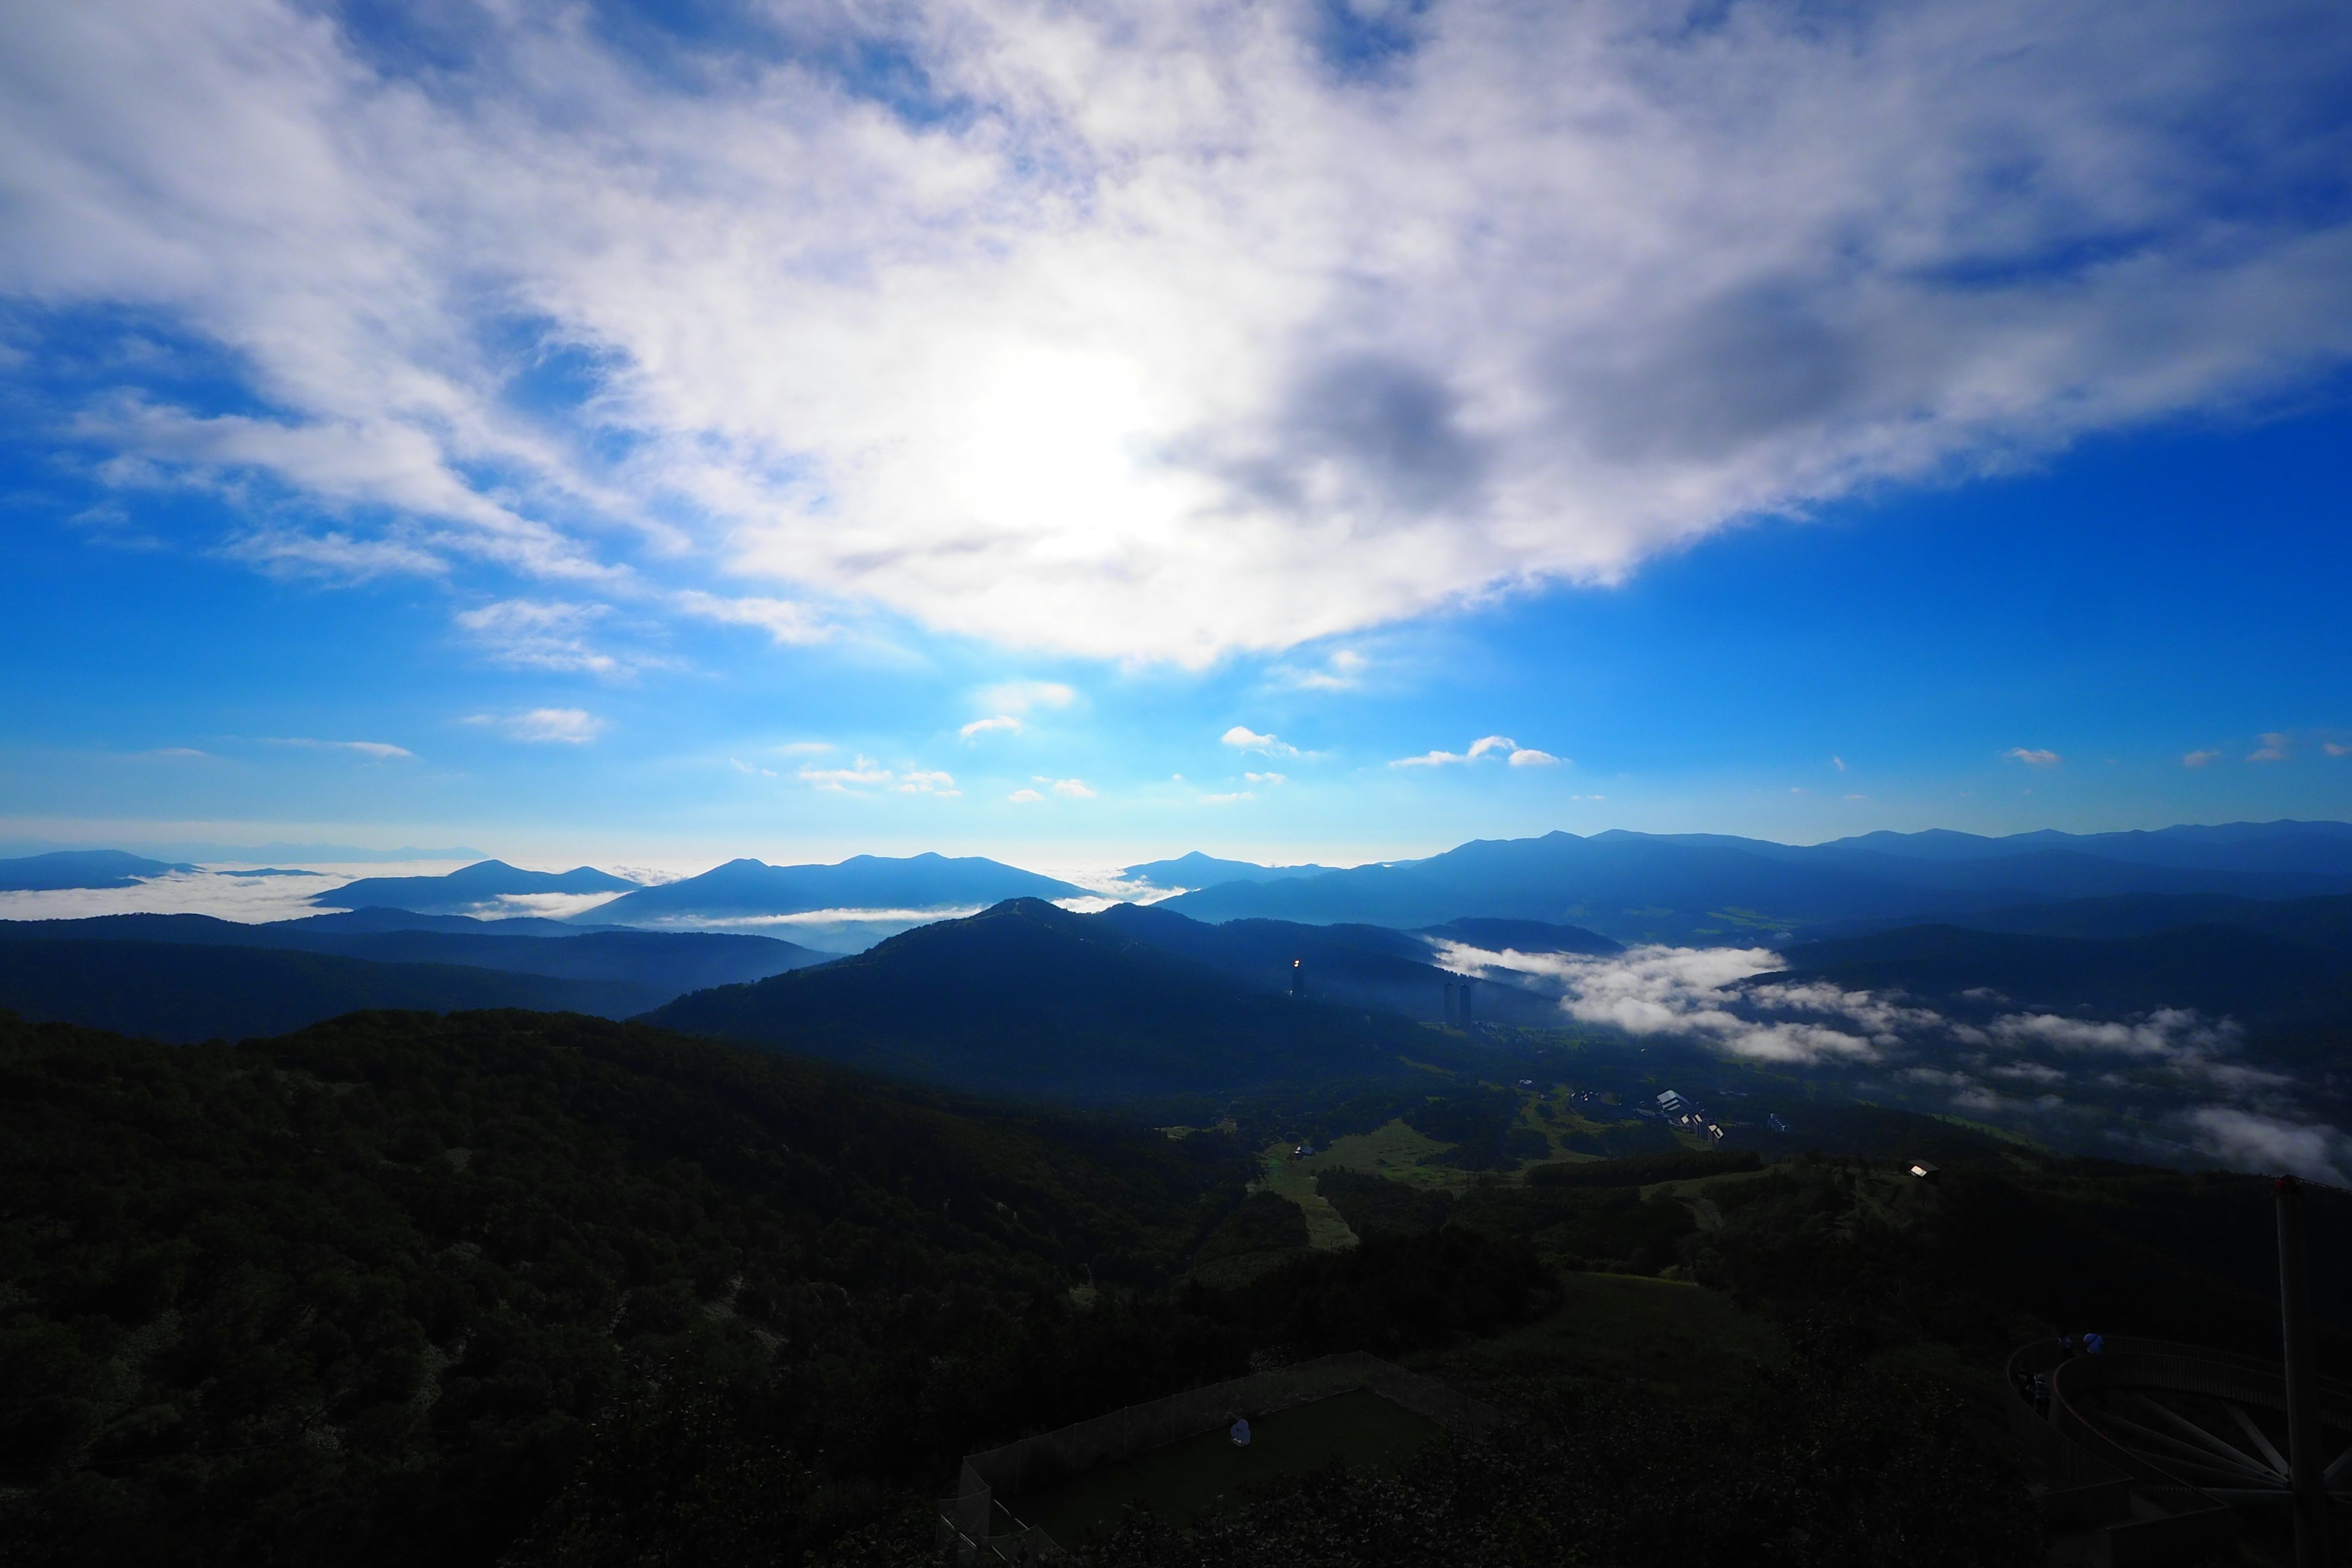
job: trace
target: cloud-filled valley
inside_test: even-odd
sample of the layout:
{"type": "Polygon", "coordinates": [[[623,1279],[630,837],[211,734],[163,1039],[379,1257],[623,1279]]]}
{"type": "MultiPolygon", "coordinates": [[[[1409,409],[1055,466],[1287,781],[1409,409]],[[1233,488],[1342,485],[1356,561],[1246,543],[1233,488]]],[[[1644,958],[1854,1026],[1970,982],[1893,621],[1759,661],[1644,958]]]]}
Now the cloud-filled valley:
{"type": "Polygon", "coordinates": [[[1832,1075],[1870,1094],[1998,1123],[2057,1143],[2149,1159],[2193,1153],[2228,1164],[2277,1165],[2342,1184],[2352,1169],[2352,1136],[2324,1117],[2346,1118],[2345,1096],[2333,1073],[2305,1076],[2250,1056],[2247,1031],[2233,1018],[2163,1006],[2126,1017],[2087,1017],[2022,1008],[1993,990],[1978,989],[1968,1011],[1946,1010],[1901,994],[1847,988],[1822,979],[1780,980],[1788,961],[1769,948],[1640,946],[1612,955],[1488,951],[1450,941],[1437,944],[1438,961],[1449,969],[1553,992],[1565,1017],[1640,1039],[1685,1040],[1754,1064],[1832,1075]]]}

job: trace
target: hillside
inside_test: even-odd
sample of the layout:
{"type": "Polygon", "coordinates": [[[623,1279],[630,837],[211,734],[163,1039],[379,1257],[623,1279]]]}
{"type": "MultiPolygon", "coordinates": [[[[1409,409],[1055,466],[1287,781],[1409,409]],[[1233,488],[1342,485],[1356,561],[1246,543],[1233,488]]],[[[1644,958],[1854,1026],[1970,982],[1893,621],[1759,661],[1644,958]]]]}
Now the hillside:
{"type": "MultiPolygon", "coordinates": [[[[1219,1142],[974,1114],[894,1094],[840,1072],[574,1017],[372,1014],[246,1046],[164,1047],[0,1018],[0,1533],[11,1562],[301,1564],[494,1562],[562,1489],[616,1404],[650,1396],[652,1367],[778,1399],[791,1418],[764,1440],[800,1447],[851,1485],[918,1484],[970,1440],[1226,1373],[1232,1352],[1182,1334],[1139,1334],[1117,1313],[1073,1325],[1060,1296],[1075,1276],[1145,1287],[1168,1277],[1211,1219],[1201,1200],[1230,1173],[1219,1142]]],[[[791,1560],[792,1531],[862,1505],[761,1483],[774,1551],[791,1560]]]]}
{"type": "Polygon", "coordinates": [[[123,889],[135,885],[140,879],[196,869],[193,866],[163,862],[116,850],[68,850],[0,860],[0,891],[29,891],[123,889]]]}
{"type": "Polygon", "coordinates": [[[0,921],[0,941],[124,941],[292,950],[389,963],[451,964],[566,979],[618,982],[661,994],[648,1006],[690,990],[754,980],[835,957],[772,938],[722,933],[591,930],[528,917],[497,921],[369,910],[273,922],[246,923],[192,914],[131,914],[41,921],[0,921]]]}
{"type": "Polygon", "coordinates": [[[1423,1033],[1402,1017],[1268,994],[1198,963],[1137,942],[1112,924],[1026,899],[1005,901],[976,916],[923,926],[840,963],[680,998],[645,1020],[681,1031],[755,1042],[981,1092],[1083,1103],[1181,1095],[1224,1095],[1242,1089],[1321,1079],[1388,1077],[1403,1071],[1395,1059],[1423,1033]]]}
{"type": "Polygon", "coordinates": [[[1965,1013],[1973,1002],[2068,1013],[2081,1009],[2108,1016],[2168,1007],[2189,1008],[2256,1024],[2291,1019],[2352,1019],[2352,959],[2233,925],[2195,926],[2111,941],[1973,931],[1949,925],[1927,925],[1788,948],[1788,973],[1759,978],[1769,981],[1827,979],[1846,989],[1905,992],[1965,1013]]]}
{"type": "Polygon", "coordinates": [[[130,941],[0,941],[0,1007],[29,1020],[65,1022],[165,1040],[185,1042],[278,1034],[362,1008],[435,1011],[512,1006],[625,1018],[667,996],[661,989],[621,981],[558,978],[441,963],[384,963],[316,952],[130,941]]]}

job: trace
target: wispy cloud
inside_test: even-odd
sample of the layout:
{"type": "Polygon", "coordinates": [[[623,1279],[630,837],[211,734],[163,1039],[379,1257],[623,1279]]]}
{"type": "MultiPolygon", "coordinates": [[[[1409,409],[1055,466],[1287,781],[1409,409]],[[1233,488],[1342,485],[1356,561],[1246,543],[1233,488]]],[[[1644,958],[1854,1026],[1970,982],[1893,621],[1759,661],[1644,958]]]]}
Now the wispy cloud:
{"type": "Polygon", "coordinates": [[[511,599],[457,613],[454,620],[493,660],[510,667],[610,675],[623,671],[622,661],[588,645],[584,633],[609,612],[603,605],[511,599]]]}
{"type": "Polygon", "coordinates": [[[2041,769],[2055,768],[2063,763],[2063,756],[2052,750],[2012,747],[2002,754],[2031,767],[2041,769]]]}
{"type": "Polygon", "coordinates": [[[984,689],[977,694],[979,706],[1007,715],[1024,715],[1038,710],[1060,710],[1071,706],[1076,699],[1076,689],[1058,681],[1016,680],[999,683],[984,689]]]}
{"type": "Polygon", "coordinates": [[[1286,665],[1276,665],[1268,673],[1275,683],[1297,689],[1328,691],[1350,690],[1360,687],[1370,666],[1369,658],[1356,650],[1343,648],[1331,653],[1320,667],[1286,665]]]}
{"type": "Polygon", "coordinates": [[[2199,1135],[2198,1142],[2207,1152],[2241,1168],[2285,1171],[2338,1186],[2352,1186],[2352,1138],[2333,1126],[2305,1121],[2226,1106],[2208,1106],[2190,1111],[2189,1120],[2199,1135]]]}
{"type": "Polygon", "coordinates": [[[1011,715],[998,715],[992,717],[973,721],[961,726],[959,731],[960,736],[968,742],[992,732],[1020,732],[1023,728],[1022,721],[1011,715]]]}
{"type": "Polygon", "coordinates": [[[2282,732],[2268,732],[2260,737],[2261,745],[2245,759],[2251,763],[2281,762],[2288,758],[2290,747],[2290,736],[2282,732]]]}
{"type": "Polygon", "coordinates": [[[2330,741],[2322,743],[2323,752],[2329,757],[2341,757],[2352,753],[2352,745],[2330,741]]]}
{"type": "Polygon", "coordinates": [[[1006,797],[1009,801],[1019,804],[1041,803],[1046,798],[1043,794],[1032,788],[1023,787],[1013,792],[1006,797]]]}
{"type": "Polygon", "coordinates": [[[1255,732],[1242,725],[1234,725],[1220,737],[1222,744],[1242,752],[1282,758],[1298,758],[1307,754],[1296,746],[1283,742],[1274,734],[1255,732]]]}
{"type": "Polygon", "coordinates": [[[1253,785],[1266,787],[1279,786],[1286,783],[1286,775],[1281,773],[1268,772],[1248,772],[1243,776],[1253,785]]]}
{"type": "Polygon", "coordinates": [[[2202,769],[2220,760],[2222,754],[2218,749],[2201,749],[2189,752],[2181,759],[2182,765],[2189,769],[2202,769]]]}
{"type": "Polygon", "coordinates": [[[801,768],[796,775],[815,788],[825,792],[859,795],[883,792],[949,797],[961,795],[951,775],[944,772],[916,769],[896,770],[883,766],[868,756],[857,755],[851,767],[832,769],[801,768]]]}
{"type": "Polygon", "coordinates": [[[342,751],[352,752],[377,761],[414,758],[414,753],[406,748],[387,742],[372,741],[338,741],[295,737],[291,738],[271,738],[265,743],[307,749],[342,751]]]}
{"type": "Polygon", "coordinates": [[[705,592],[688,590],[673,595],[670,601],[691,616],[721,624],[755,626],[767,632],[774,643],[781,646],[805,646],[829,640],[838,630],[803,603],[771,597],[715,595],[705,592]]]}
{"type": "Polygon", "coordinates": [[[1843,773],[1848,771],[1847,765],[1841,756],[1833,755],[1831,760],[1836,771],[1843,773]]]}
{"type": "Polygon", "coordinates": [[[1078,778],[1055,779],[1039,774],[1034,782],[1047,785],[1054,796],[1068,799],[1094,799],[1097,793],[1078,778]]]}
{"type": "Polygon", "coordinates": [[[506,715],[483,713],[468,716],[464,723],[491,729],[510,739],[531,743],[585,744],[594,740],[608,725],[607,721],[577,708],[540,708],[506,715]]]}

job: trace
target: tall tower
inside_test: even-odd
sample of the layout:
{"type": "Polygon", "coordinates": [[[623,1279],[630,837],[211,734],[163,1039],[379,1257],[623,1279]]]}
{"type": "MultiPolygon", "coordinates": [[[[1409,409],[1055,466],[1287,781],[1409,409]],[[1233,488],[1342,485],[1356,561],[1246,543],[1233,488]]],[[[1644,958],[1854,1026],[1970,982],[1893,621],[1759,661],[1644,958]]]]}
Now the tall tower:
{"type": "Polygon", "coordinates": [[[1475,982],[1465,976],[1458,984],[1458,1021],[1461,1026],[1466,1029],[1471,1026],[1474,1021],[1472,994],[1475,982]]]}
{"type": "Polygon", "coordinates": [[[1457,986],[1454,981],[1448,979],[1444,987],[1444,1017],[1446,1024],[1455,1026],[1459,1021],[1457,996],[1457,986]]]}

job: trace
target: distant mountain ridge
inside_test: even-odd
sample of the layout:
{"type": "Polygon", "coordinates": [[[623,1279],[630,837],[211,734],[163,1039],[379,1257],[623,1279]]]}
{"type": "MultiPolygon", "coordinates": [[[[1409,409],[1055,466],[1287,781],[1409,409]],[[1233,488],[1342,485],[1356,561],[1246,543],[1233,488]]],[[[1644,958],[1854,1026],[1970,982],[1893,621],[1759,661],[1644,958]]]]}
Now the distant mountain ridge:
{"type": "Polygon", "coordinates": [[[140,880],[173,872],[194,872],[195,866],[156,861],[117,849],[56,851],[25,858],[0,860],[0,891],[42,891],[123,889],[136,885],[140,880]]]}
{"type": "Polygon", "coordinates": [[[1058,899],[1086,896],[1087,889],[984,858],[951,858],[926,853],[901,858],[857,855],[836,864],[774,866],[749,858],[733,860],[698,876],[633,891],[591,911],[598,923],[647,926],[718,923],[831,910],[963,910],[1016,898],[1058,899]]]}
{"type": "Polygon", "coordinates": [[[1213,857],[1198,850],[1172,858],[1137,864],[1121,868],[1120,877],[1157,888],[1196,889],[1235,881],[1265,881],[1322,874],[1338,868],[1318,865],[1268,866],[1213,857]]]}
{"type": "Polygon", "coordinates": [[[1584,838],[1559,831],[1536,838],[1472,842],[1428,858],[1274,880],[1228,883],[1168,900],[1164,907],[1204,921],[1265,917],[1312,923],[1359,922],[1416,930],[1467,915],[1579,925],[1621,942],[1714,942],[1785,941],[1800,927],[1832,921],[1913,920],[2031,902],[2128,894],[2212,894],[2273,900],[2352,893],[2352,824],[2282,823],[2084,837],[2036,833],[2001,841],[1958,834],[1887,835],[1810,847],[1712,835],[1656,836],[1613,830],[1584,838]]]}
{"type": "Polygon", "coordinates": [[[641,884],[584,865],[561,873],[529,871],[492,858],[439,877],[366,878],[316,896],[310,900],[316,907],[352,910],[382,906],[430,914],[464,914],[494,905],[499,899],[518,895],[625,893],[641,884]]]}

